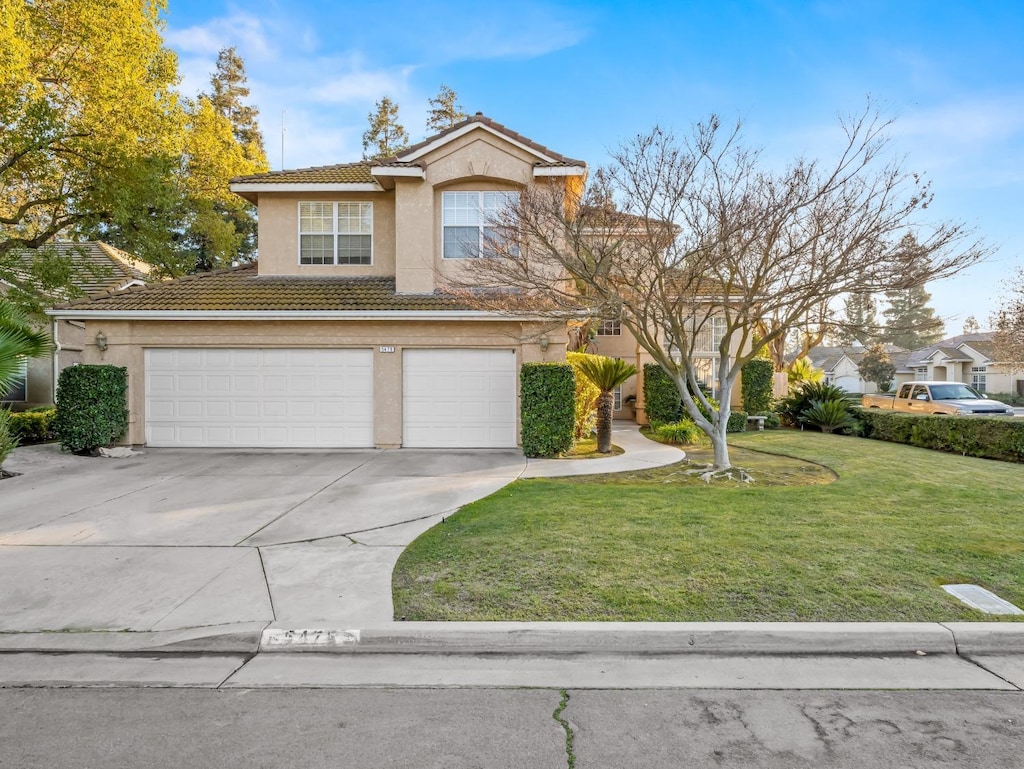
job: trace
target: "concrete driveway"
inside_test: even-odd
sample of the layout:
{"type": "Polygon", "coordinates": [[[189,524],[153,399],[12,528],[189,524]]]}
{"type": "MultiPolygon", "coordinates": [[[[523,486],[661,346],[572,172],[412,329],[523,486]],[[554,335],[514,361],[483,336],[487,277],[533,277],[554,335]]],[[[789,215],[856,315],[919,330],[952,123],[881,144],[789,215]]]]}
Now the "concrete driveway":
{"type": "Polygon", "coordinates": [[[221,634],[275,623],[276,627],[382,628],[392,624],[391,573],[400,553],[413,539],[462,506],[494,492],[519,477],[543,477],[619,471],[669,464],[685,456],[677,449],[645,440],[634,425],[619,425],[613,439],[626,453],[598,460],[526,460],[519,450],[283,450],[147,449],[140,455],[122,459],[85,458],[61,453],[56,445],[19,448],[4,468],[22,475],[0,483],[0,634],[69,631],[173,632],[193,628],[217,628],[221,634]]]}
{"type": "Polygon", "coordinates": [[[0,489],[0,632],[83,630],[153,631],[254,622],[332,622],[377,625],[392,621],[389,574],[404,546],[447,514],[506,485],[525,471],[526,459],[516,450],[444,451],[251,451],[151,449],[138,456],[122,459],[93,459],[61,454],[55,445],[21,448],[6,467],[24,475],[3,481],[0,489]]]}

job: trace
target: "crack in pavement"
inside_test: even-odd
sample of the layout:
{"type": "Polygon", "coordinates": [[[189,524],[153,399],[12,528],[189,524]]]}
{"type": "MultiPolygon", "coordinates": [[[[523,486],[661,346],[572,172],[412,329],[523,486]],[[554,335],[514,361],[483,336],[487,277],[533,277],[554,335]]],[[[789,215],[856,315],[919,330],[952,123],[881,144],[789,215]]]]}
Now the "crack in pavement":
{"type": "Polygon", "coordinates": [[[309,496],[294,505],[269,521],[236,543],[235,546],[241,546],[248,540],[275,523],[279,521],[302,505],[308,502],[316,497],[357,470],[363,467],[373,460],[376,456],[371,456],[362,463],[352,468],[347,472],[339,476],[309,496]]]}
{"type": "Polygon", "coordinates": [[[575,734],[570,723],[563,716],[571,698],[567,689],[559,690],[561,697],[559,704],[553,713],[552,718],[561,726],[565,733],[565,744],[567,763],[568,769],[574,769],[576,759],[574,749],[575,734]]]}

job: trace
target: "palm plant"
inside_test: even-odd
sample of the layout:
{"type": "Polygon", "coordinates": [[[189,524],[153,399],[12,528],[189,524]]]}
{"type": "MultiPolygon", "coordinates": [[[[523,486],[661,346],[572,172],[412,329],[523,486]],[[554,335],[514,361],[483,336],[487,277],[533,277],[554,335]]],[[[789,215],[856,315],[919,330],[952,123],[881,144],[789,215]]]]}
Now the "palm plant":
{"type": "MultiPolygon", "coordinates": [[[[22,362],[25,358],[39,357],[51,353],[52,346],[48,335],[33,328],[24,316],[10,303],[0,298],[0,399],[8,392],[21,370],[22,362]]],[[[12,433],[8,411],[0,409],[0,466],[18,444],[12,433]]]]}
{"type": "Polygon", "coordinates": [[[613,403],[613,390],[637,372],[635,366],[614,358],[587,355],[581,357],[577,364],[577,369],[601,391],[597,403],[597,437],[599,453],[611,453],[611,446],[613,403]]]}
{"type": "Polygon", "coordinates": [[[48,335],[44,332],[34,328],[20,311],[10,303],[0,298],[0,397],[10,389],[19,373],[24,359],[42,357],[52,353],[52,344],[48,335]]]}
{"type": "Polygon", "coordinates": [[[805,356],[798,358],[791,362],[787,370],[788,378],[791,388],[796,387],[809,383],[817,383],[822,381],[824,377],[824,373],[821,369],[815,368],[811,360],[805,356]]]}
{"type": "Polygon", "coordinates": [[[824,433],[832,433],[838,430],[846,430],[854,428],[857,422],[853,415],[849,412],[849,407],[846,401],[837,399],[822,401],[811,401],[811,405],[800,416],[801,422],[817,427],[824,433]]]}

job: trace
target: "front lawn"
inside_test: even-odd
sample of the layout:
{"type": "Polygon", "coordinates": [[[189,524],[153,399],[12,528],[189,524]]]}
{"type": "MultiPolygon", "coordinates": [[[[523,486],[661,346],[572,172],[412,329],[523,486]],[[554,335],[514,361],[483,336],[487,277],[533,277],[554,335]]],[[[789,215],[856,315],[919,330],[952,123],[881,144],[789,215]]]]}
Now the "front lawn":
{"type": "Polygon", "coordinates": [[[844,621],[930,621],[994,619],[958,602],[940,589],[942,583],[976,583],[1024,607],[1024,469],[1021,465],[961,457],[876,441],[789,430],[733,436],[735,449],[733,461],[749,469],[759,481],[704,484],[679,465],[629,474],[519,481],[463,509],[417,539],[400,557],[393,579],[396,618],[409,620],[844,621]]]}

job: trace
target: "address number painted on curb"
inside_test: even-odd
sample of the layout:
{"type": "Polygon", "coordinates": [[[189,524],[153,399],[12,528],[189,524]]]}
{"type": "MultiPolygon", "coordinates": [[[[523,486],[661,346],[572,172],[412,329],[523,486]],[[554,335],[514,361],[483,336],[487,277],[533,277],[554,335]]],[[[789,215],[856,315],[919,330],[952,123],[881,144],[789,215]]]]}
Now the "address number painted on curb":
{"type": "Polygon", "coordinates": [[[308,629],[268,629],[263,632],[261,643],[262,647],[321,646],[330,647],[354,645],[360,643],[360,630],[308,629]]]}

